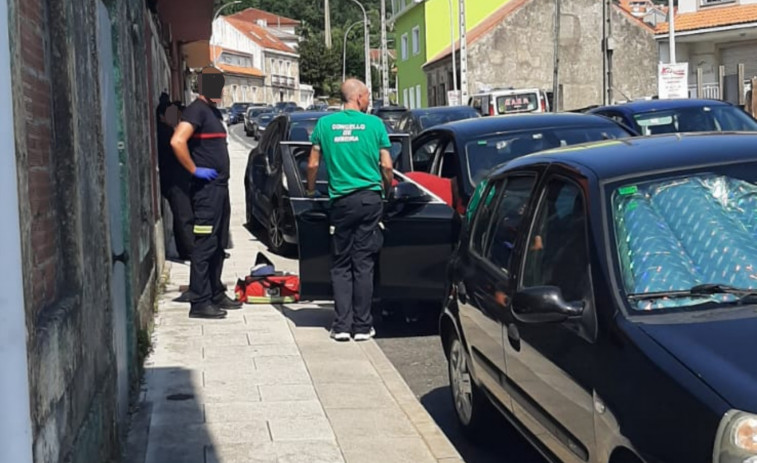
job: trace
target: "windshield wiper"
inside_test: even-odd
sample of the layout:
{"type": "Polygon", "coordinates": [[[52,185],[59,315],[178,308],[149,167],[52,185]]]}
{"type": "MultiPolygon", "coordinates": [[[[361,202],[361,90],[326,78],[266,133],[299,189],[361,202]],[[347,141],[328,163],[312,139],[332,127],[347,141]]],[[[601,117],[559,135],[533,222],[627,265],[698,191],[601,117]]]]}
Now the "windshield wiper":
{"type": "Polygon", "coordinates": [[[629,300],[644,300],[662,298],[673,298],[704,297],[719,294],[730,294],[734,295],[738,298],[735,302],[740,303],[752,297],[757,297],[757,289],[741,288],[723,284],[708,283],[696,285],[687,290],[662,291],[658,292],[638,293],[633,293],[628,295],[629,300]]]}

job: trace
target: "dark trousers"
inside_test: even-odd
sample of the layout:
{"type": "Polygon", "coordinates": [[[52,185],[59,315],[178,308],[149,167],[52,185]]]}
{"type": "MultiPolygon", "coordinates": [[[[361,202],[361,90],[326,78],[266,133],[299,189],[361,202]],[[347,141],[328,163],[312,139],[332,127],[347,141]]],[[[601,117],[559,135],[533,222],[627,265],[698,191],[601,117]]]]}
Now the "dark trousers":
{"type": "Polygon", "coordinates": [[[194,214],[194,226],[195,244],[191,259],[190,280],[190,289],[194,296],[192,306],[200,305],[210,302],[212,298],[225,291],[221,278],[224,260],[224,250],[222,244],[222,236],[224,232],[224,225],[228,212],[225,206],[229,196],[227,183],[218,181],[208,182],[195,180],[192,186],[192,203],[194,214]]]}
{"type": "Polygon", "coordinates": [[[179,182],[172,182],[168,181],[163,184],[163,195],[169,204],[173,218],[173,230],[177,251],[181,259],[186,260],[190,259],[194,246],[195,239],[193,230],[194,224],[194,216],[190,194],[191,180],[187,179],[179,182]]]}
{"type": "Polygon", "coordinates": [[[331,272],[336,315],[332,328],[335,332],[367,333],[372,325],[371,307],[373,292],[373,275],[376,256],[383,243],[383,237],[378,225],[383,211],[382,199],[379,192],[369,191],[360,191],[334,200],[330,215],[331,224],[334,228],[333,239],[333,260],[331,272]]]}

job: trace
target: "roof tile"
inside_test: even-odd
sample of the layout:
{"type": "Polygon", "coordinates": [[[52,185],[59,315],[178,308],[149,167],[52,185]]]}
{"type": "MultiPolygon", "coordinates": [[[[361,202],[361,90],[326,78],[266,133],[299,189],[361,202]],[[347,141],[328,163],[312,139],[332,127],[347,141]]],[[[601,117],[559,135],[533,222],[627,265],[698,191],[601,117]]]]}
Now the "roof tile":
{"type": "MultiPolygon", "coordinates": [[[[743,5],[713,6],[704,8],[696,12],[686,13],[679,13],[675,15],[675,31],[677,32],[713,28],[746,23],[757,22],[757,4],[743,5]]],[[[656,34],[668,34],[669,25],[667,22],[658,24],[655,31],[656,34]]]]}
{"type": "Polygon", "coordinates": [[[276,37],[270,32],[264,28],[254,23],[239,19],[229,15],[225,20],[234,27],[244,34],[250,39],[264,48],[289,53],[295,53],[297,52],[276,37]]]}
{"type": "Polygon", "coordinates": [[[248,8],[244,10],[229,16],[248,22],[256,23],[260,19],[264,19],[270,28],[278,25],[287,26],[299,26],[301,22],[294,19],[281,16],[255,8],[248,8]]]}

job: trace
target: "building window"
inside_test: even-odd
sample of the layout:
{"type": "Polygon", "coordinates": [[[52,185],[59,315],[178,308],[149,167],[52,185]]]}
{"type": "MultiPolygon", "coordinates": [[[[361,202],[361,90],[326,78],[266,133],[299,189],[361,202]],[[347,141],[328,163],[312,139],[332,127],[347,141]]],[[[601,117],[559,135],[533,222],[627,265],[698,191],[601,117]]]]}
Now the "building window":
{"type": "Polygon", "coordinates": [[[409,109],[414,109],[416,108],[415,93],[413,90],[412,86],[409,90],[409,95],[410,99],[409,104],[409,109]]]}
{"type": "Polygon", "coordinates": [[[404,61],[408,59],[408,38],[407,34],[403,34],[401,37],[401,59],[404,61]]]}
{"type": "Polygon", "coordinates": [[[408,90],[406,87],[403,91],[403,105],[408,108],[411,109],[412,109],[410,106],[408,94],[408,90]]]}
{"type": "Polygon", "coordinates": [[[700,0],[700,6],[706,6],[724,4],[731,3],[735,3],[735,0],[700,0]]]}
{"type": "Polygon", "coordinates": [[[422,107],[421,89],[421,85],[417,85],[415,91],[416,89],[416,107],[418,108],[422,107]]]}
{"type": "Polygon", "coordinates": [[[413,55],[417,55],[420,54],[420,28],[417,26],[412,29],[412,51],[413,55]]]}

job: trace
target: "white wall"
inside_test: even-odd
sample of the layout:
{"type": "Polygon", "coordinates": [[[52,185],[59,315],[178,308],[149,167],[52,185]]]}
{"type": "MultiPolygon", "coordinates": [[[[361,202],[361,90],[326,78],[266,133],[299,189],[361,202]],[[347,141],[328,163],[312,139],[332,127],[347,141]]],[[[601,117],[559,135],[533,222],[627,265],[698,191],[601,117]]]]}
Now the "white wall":
{"type": "MultiPolygon", "coordinates": [[[[25,303],[23,293],[23,272],[21,258],[21,246],[18,197],[17,172],[14,139],[14,124],[12,105],[0,105],[0,152],[5,153],[0,158],[0,208],[0,214],[4,219],[4,224],[0,229],[0,250],[4,263],[4,273],[0,281],[0,361],[3,371],[0,375],[0,437],[0,462],[32,463],[32,440],[27,355],[27,342],[25,318],[25,303]]],[[[11,95],[10,53],[8,20],[9,14],[6,0],[0,0],[0,94],[11,95]]]]}
{"type": "Polygon", "coordinates": [[[218,17],[213,24],[213,44],[232,50],[243,52],[253,56],[253,67],[264,70],[263,59],[263,49],[255,42],[251,40],[244,34],[226,21],[223,17],[218,17]]]}

